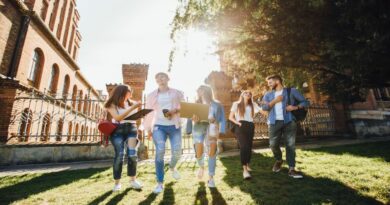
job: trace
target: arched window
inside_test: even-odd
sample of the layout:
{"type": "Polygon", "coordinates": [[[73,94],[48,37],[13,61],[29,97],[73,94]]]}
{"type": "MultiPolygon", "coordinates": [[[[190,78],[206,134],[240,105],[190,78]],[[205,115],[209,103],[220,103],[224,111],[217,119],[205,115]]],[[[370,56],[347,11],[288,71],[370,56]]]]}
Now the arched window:
{"type": "Polygon", "coordinates": [[[81,133],[80,140],[80,141],[84,141],[85,139],[85,129],[83,124],[81,127],[81,131],[80,135],[81,133]]]}
{"type": "Polygon", "coordinates": [[[19,129],[18,134],[19,132],[19,141],[22,142],[28,141],[28,139],[30,135],[31,126],[32,118],[32,112],[30,109],[26,108],[22,113],[21,116],[19,129]]]}
{"type": "Polygon", "coordinates": [[[74,141],[77,141],[79,132],[79,125],[77,122],[75,129],[74,137],[74,141]]]}
{"type": "Polygon", "coordinates": [[[73,125],[71,121],[70,123],[69,121],[68,126],[67,141],[71,141],[72,131],[73,125]]]}
{"type": "Polygon", "coordinates": [[[72,105],[73,109],[76,109],[77,107],[77,86],[75,85],[73,86],[72,97],[72,105]]]}
{"type": "Polygon", "coordinates": [[[29,72],[28,78],[30,85],[34,86],[35,88],[39,88],[39,86],[41,78],[44,62],[44,56],[42,50],[38,48],[37,47],[34,51],[33,57],[29,72]]]}
{"type": "Polygon", "coordinates": [[[58,122],[57,126],[56,135],[56,141],[61,141],[62,137],[63,126],[64,120],[61,118],[58,122]]]}
{"type": "Polygon", "coordinates": [[[48,141],[50,136],[50,131],[51,119],[50,114],[47,113],[43,118],[42,122],[41,131],[41,141],[48,141]]]}
{"type": "Polygon", "coordinates": [[[86,98],[88,98],[87,94],[85,94],[84,99],[84,104],[83,113],[86,114],[87,114],[88,104],[88,99],[86,98]]]}
{"type": "Polygon", "coordinates": [[[59,69],[57,64],[54,64],[52,67],[50,76],[49,85],[48,87],[50,95],[55,96],[57,92],[57,88],[59,77],[59,69]]]}
{"type": "Polygon", "coordinates": [[[80,112],[81,112],[83,103],[83,92],[84,91],[80,90],[79,95],[78,105],[78,109],[76,109],[80,112]]]}
{"type": "Polygon", "coordinates": [[[70,78],[69,75],[66,75],[64,79],[64,83],[62,93],[64,99],[67,99],[67,97],[69,93],[70,82],[70,78]]]}

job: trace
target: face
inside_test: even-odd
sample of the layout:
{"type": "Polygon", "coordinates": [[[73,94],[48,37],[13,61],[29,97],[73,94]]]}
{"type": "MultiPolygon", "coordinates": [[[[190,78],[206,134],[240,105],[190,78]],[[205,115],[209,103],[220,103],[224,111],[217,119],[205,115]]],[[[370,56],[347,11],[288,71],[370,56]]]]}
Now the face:
{"type": "Polygon", "coordinates": [[[132,92],[130,91],[128,91],[125,96],[125,101],[131,98],[132,96],[132,92]]]}
{"type": "Polygon", "coordinates": [[[199,88],[198,87],[197,92],[198,95],[201,99],[203,97],[204,93],[203,89],[199,88]]]}
{"type": "Polygon", "coordinates": [[[156,83],[160,86],[166,86],[168,84],[169,78],[165,75],[159,75],[154,79],[156,79],[156,83]]]}
{"type": "Polygon", "coordinates": [[[277,83],[278,81],[274,79],[268,79],[267,81],[268,85],[271,89],[275,89],[278,84],[277,83]]]}
{"type": "Polygon", "coordinates": [[[244,93],[243,91],[243,96],[244,100],[248,100],[251,99],[252,95],[251,92],[245,91],[244,93]]]}

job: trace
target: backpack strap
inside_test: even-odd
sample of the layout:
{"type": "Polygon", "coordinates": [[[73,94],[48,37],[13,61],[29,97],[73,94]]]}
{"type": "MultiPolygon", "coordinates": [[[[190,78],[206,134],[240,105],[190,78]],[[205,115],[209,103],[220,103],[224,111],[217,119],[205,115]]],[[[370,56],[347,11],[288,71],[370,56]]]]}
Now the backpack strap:
{"type": "Polygon", "coordinates": [[[291,105],[291,96],[290,98],[291,91],[291,87],[288,87],[287,90],[288,100],[287,104],[290,105],[291,105]]]}

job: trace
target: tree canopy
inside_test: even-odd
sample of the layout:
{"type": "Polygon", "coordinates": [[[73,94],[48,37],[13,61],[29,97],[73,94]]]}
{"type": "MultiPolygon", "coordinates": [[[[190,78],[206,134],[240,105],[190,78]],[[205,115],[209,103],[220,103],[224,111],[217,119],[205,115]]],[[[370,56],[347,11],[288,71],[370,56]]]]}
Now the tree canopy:
{"type": "MultiPolygon", "coordinates": [[[[217,36],[218,53],[230,66],[232,70],[236,69],[253,71],[262,81],[266,75],[273,73],[280,73],[289,82],[302,82],[302,78],[307,79],[312,78],[321,90],[335,100],[353,102],[365,99],[367,88],[384,87],[390,85],[390,1],[383,0],[242,0],[183,0],[178,7],[172,25],[171,39],[175,39],[178,32],[194,27],[206,30],[217,36]]],[[[169,59],[173,60],[174,52],[169,59]]]]}

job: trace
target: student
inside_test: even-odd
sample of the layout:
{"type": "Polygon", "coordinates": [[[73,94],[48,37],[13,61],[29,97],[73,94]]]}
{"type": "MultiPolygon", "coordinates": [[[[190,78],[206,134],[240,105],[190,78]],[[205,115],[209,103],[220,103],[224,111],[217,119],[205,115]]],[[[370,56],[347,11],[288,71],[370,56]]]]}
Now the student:
{"type": "Polygon", "coordinates": [[[193,127],[191,120],[188,121],[187,128],[187,133],[193,133],[193,139],[196,157],[199,168],[197,175],[198,179],[202,179],[204,172],[204,145],[206,145],[206,151],[208,154],[208,170],[209,174],[208,187],[212,188],[216,187],[215,184],[214,178],[216,166],[217,146],[217,141],[220,133],[225,133],[225,126],[226,122],[224,109],[222,105],[213,98],[212,90],[209,86],[201,85],[197,90],[198,98],[197,103],[201,103],[209,105],[209,109],[208,120],[204,121],[198,119],[200,118],[196,115],[193,116],[192,120],[194,123],[193,127]]]}
{"type": "Polygon", "coordinates": [[[240,96],[239,100],[233,103],[229,117],[229,120],[236,125],[234,132],[238,140],[240,148],[240,153],[241,163],[243,167],[243,178],[247,179],[251,178],[250,171],[252,171],[249,165],[251,158],[254,133],[254,127],[253,118],[255,114],[261,111],[261,108],[253,101],[252,97],[252,93],[249,91],[243,91],[240,96]]]}
{"type": "Polygon", "coordinates": [[[110,137],[110,140],[113,146],[114,146],[115,154],[113,166],[113,175],[115,182],[114,186],[113,191],[119,191],[121,187],[120,181],[121,177],[124,154],[124,149],[126,145],[127,148],[127,156],[128,160],[127,167],[127,173],[130,178],[130,187],[137,189],[142,189],[142,184],[136,180],[137,156],[136,148],[137,142],[137,131],[136,122],[131,120],[123,120],[128,116],[136,112],[142,103],[131,100],[132,94],[131,88],[126,85],[117,85],[111,93],[110,97],[106,102],[104,108],[109,112],[112,117],[112,122],[118,124],[117,127],[110,137]]]}
{"type": "Polygon", "coordinates": [[[157,194],[163,191],[164,171],[164,164],[165,146],[167,138],[169,138],[171,146],[171,160],[169,165],[173,179],[180,180],[180,173],[175,168],[175,167],[182,154],[181,145],[182,137],[180,125],[180,118],[179,114],[180,108],[180,102],[183,101],[184,97],[181,91],[168,87],[169,78],[166,73],[160,72],[155,75],[155,80],[158,85],[158,89],[149,94],[146,99],[146,109],[151,109],[155,110],[146,116],[144,122],[144,127],[148,134],[148,136],[153,136],[153,141],[156,147],[155,166],[156,172],[157,184],[153,192],[157,194]]]}
{"type": "Polygon", "coordinates": [[[266,93],[263,99],[262,106],[263,110],[269,111],[268,120],[267,120],[269,132],[269,143],[275,159],[277,159],[272,169],[275,172],[280,172],[283,163],[282,154],[280,147],[280,143],[282,135],[286,138],[286,158],[289,169],[288,175],[293,178],[302,178],[303,176],[295,170],[295,142],[297,127],[294,116],[292,115],[291,111],[299,109],[303,109],[307,107],[308,103],[302,94],[292,87],[290,95],[291,105],[287,105],[288,98],[287,94],[287,90],[283,85],[283,79],[278,75],[273,75],[266,78],[268,85],[271,89],[271,91],[266,93]]]}

